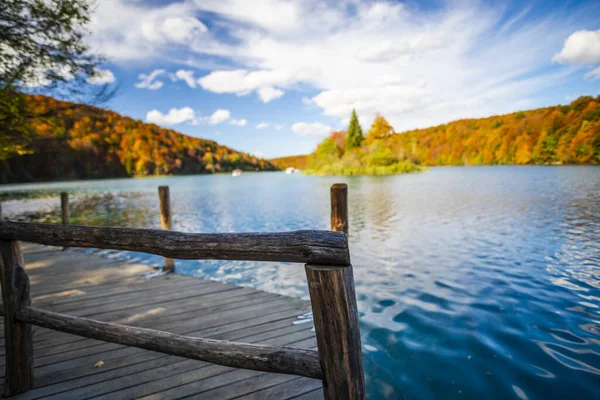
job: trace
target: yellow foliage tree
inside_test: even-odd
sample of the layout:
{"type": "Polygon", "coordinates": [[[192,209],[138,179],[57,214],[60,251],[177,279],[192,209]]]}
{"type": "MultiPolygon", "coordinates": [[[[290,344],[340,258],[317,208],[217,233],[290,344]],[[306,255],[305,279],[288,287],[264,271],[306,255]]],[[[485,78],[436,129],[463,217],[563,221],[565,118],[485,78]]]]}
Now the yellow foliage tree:
{"type": "Polygon", "coordinates": [[[389,123],[383,116],[377,115],[374,120],[369,130],[367,139],[368,143],[370,143],[377,139],[381,139],[389,136],[394,133],[393,127],[389,123]]]}

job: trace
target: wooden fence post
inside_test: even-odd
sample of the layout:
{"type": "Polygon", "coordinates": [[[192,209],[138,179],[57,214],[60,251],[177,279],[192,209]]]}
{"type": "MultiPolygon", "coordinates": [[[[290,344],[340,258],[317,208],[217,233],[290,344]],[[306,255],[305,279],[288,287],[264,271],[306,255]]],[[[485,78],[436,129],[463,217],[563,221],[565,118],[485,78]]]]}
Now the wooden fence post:
{"type": "MultiPolygon", "coordinates": [[[[158,189],[159,202],[161,221],[161,226],[163,230],[172,230],[172,221],[170,203],[170,194],[168,186],[159,186],[158,189]]],[[[175,261],[170,258],[165,258],[165,271],[174,271],[175,265],[175,261]]]]}
{"type": "Polygon", "coordinates": [[[66,192],[61,192],[60,196],[61,198],[61,206],[62,224],[65,225],[70,225],[69,206],[68,193],[66,192]]]}
{"type": "Polygon", "coordinates": [[[357,305],[355,296],[352,266],[327,266],[306,264],[306,270],[318,347],[319,358],[324,377],[323,387],[325,399],[330,400],[365,399],[365,389],[357,305]]]}
{"type": "Polygon", "coordinates": [[[331,186],[331,230],[344,232],[347,236],[349,231],[348,216],[348,194],[347,185],[342,183],[338,183],[331,186]]]}
{"type": "Polygon", "coordinates": [[[34,386],[33,340],[32,325],[16,322],[14,318],[16,312],[27,306],[31,306],[29,279],[24,269],[24,262],[20,242],[0,240],[0,274],[4,312],[4,330],[6,359],[3,397],[7,397],[22,393],[34,386]]]}
{"type": "MultiPolygon", "coordinates": [[[[321,365],[324,375],[324,394],[326,399],[365,399],[365,389],[357,305],[356,301],[352,266],[328,266],[307,264],[305,268],[308,282],[320,360],[321,365]]],[[[347,184],[334,184],[331,188],[331,230],[348,233],[347,184]]]]}

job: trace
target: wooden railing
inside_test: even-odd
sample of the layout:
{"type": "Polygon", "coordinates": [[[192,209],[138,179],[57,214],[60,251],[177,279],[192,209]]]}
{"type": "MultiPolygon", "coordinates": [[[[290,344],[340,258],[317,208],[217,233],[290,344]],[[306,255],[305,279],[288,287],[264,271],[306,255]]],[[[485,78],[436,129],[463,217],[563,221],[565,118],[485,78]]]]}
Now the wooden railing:
{"type": "MultiPolygon", "coordinates": [[[[32,324],[38,326],[85,337],[233,367],[269,372],[293,374],[322,380],[325,399],[364,399],[365,391],[357,307],[347,239],[347,185],[336,184],[331,188],[332,202],[331,222],[333,231],[302,231],[278,233],[184,233],[165,230],[115,228],[68,225],[68,199],[61,195],[63,225],[0,222],[0,277],[2,290],[5,337],[6,365],[4,396],[19,394],[34,386],[34,374],[32,324]],[[162,331],[115,324],[42,310],[31,306],[30,287],[19,240],[54,246],[103,248],[146,252],[171,258],[294,262],[305,264],[317,340],[318,350],[248,344],[183,336],[162,331]]],[[[170,228],[170,221],[162,226],[170,228]]]]}

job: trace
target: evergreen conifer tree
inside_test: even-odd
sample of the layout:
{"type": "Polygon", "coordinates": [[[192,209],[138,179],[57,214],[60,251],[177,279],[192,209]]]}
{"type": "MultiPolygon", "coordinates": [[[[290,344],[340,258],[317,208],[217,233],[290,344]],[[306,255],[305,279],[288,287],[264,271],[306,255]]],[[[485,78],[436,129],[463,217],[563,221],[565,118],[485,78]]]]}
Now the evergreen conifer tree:
{"type": "Polygon", "coordinates": [[[361,127],[355,110],[353,110],[349,126],[347,133],[347,137],[346,146],[347,150],[350,150],[354,148],[359,147],[364,139],[361,127]]]}

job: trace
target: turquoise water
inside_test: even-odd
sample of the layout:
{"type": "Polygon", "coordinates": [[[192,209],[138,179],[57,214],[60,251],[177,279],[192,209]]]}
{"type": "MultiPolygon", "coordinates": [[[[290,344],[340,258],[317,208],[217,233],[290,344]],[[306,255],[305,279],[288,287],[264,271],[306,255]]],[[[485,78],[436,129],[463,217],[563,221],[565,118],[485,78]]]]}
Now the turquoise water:
{"type": "MultiPolygon", "coordinates": [[[[247,174],[236,178],[224,175],[0,186],[0,197],[6,217],[17,220],[59,223],[58,192],[67,189],[72,195],[72,223],[137,227],[159,227],[157,185],[170,185],[175,229],[200,232],[279,231],[329,228],[329,186],[336,182],[348,182],[350,199],[350,245],[356,280],[369,399],[472,399],[495,398],[535,399],[596,398],[600,395],[600,167],[475,167],[471,168],[434,168],[428,173],[396,176],[318,177],[272,173],[247,174]]],[[[302,265],[277,263],[177,261],[178,272],[300,297],[308,296],[302,265]]],[[[126,258],[160,266],[161,258],[138,253],[101,251],[104,256],[126,258]]]]}

